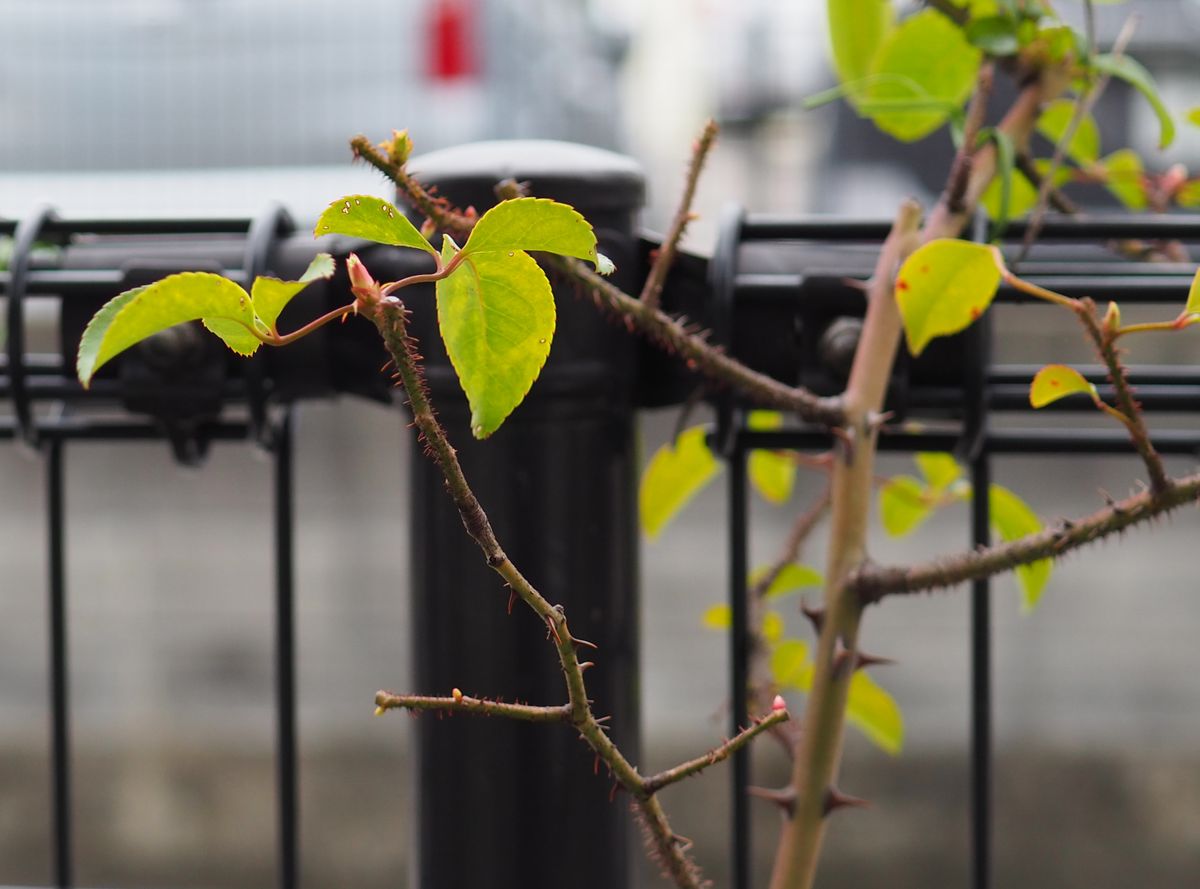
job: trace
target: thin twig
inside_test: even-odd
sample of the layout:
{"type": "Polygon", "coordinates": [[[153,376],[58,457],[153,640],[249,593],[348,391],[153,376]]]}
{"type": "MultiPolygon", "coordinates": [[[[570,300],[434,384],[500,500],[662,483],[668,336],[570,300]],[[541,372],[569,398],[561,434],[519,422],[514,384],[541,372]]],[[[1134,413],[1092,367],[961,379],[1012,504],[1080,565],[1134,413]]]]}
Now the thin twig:
{"type": "Polygon", "coordinates": [[[760,734],[786,722],[790,717],[786,709],[781,709],[772,712],[740,732],[736,736],[705,754],[643,779],[643,789],[648,794],[653,794],[665,787],[699,773],[708,767],[726,759],[735,752],[748,744],[760,734]]]}
{"type": "MultiPolygon", "coordinates": [[[[1087,88],[1077,101],[1073,114],[1066,129],[1056,144],[1047,170],[1039,186],[1036,204],[1019,253],[1013,264],[1017,265],[1024,260],[1039,235],[1046,214],[1055,175],[1079,127],[1090,113],[1110,82],[1112,75],[1105,74],[1087,88]]],[[[1112,54],[1118,57],[1122,55],[1133,35],[1137,19],[1131,16],[1126,22],[1114,43],[1112,54]]],[[[1096,50],[1091,0],[1084,0],[1088,14],[1089,34],[1088,47],[1089,59],[1095,55],[1096,50]]]]}
{"type": "Polygon", "coordinates": [[[1075,312],[1106,367],[1109,379],[1114,388],[1117,409],[1123,417],[1133,443],[1147,469],[1153,492],[1162,493],[1168,489],[1171,483],[1160,456],[1156,451],[1149,435],[1140,406],[1134,398],[1126,370],[1121,361],[1116,344],[1117,330],[1102,328],[1096,317],[1094,302],[1088,297],[1077,301],[1075,312]]]}
{"type": "Polygon", "coordinates": [[[640,298],[644,304],[657,309],[666,278],[674,259],[679,244],[688,224],[692,218],[691,208],[698,180],[709,152],[719,131],[715,120],[709,119],[694,144],[685,179],[685,186],[672,222],[657,252],[641,291],[640,298]]]}
{"type": "Polygon", "coordinates": [[[447,697],[437,697],[395,694],[382,690],[376,693],[375,701],[378,715],[393,708],[411,711],[433,711],[449,713],[465,713],[488,716],[497,716],[522,721],[544,723],[570,723],[572,714],[571,704],[555,706],[536,706],[471,697],[460,693],[447,697]]]}
{"type": "MultiPolygon", "coordinates": [[[[784,543],[775,559],[750,588],[747,595],[750,661],[748,672],[751,678],[748,705],[752,712],[764,712],[778,690],[770,666],[770,648],[762,632],[766,593],[785,569],[799,559],[802,546],[830,508],[831,492],[828,484],[815,501],[797,517],[784,543]]],[[[798,727],[794,722],[776,726],[771,735],[781,742],[790,756],[798,735],[798,727]]]]}

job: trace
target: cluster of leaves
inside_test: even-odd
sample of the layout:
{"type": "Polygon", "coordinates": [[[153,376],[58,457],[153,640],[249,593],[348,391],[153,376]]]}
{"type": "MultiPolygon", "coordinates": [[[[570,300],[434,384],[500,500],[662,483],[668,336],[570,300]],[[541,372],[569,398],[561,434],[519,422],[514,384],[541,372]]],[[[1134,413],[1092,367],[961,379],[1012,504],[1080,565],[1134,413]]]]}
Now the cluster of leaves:
{"type": "MultiPolygon", "coordinates": [[[[415,276],[411,283],[436,280],[437,309],[442,338],[470,405],[472,433],[481,439],[492,434],[529,392],[549,353],[555,327],[554,297],[546,276],[527,251],[541,251],[591,260],[601,272],[610,272],[613,264],[597,251],[595,235],[589,223],[570,206],[549,200],[522,198],[502,202],[481,217],[462,248],[446,235],[439,252],[395,206],[375,196],[350,195],[333,202],[318,220],[314,235],[343,235],[429,253],[436,270],[428,276],[415,276]]],[[[332,276],[335,261],[321,253],[297,282],[259,276],[249,292],[219,274],[184,272],[117,295],[98,312],[84,331],[77,360],[77,374],[86,387],[99,367],[143,339],[178,323],[199,320],[237,354],[251,356],[261,344],[282,345],[296,337],[279,334],[275,324],[284,307],[312,281],[332,276]]],[[[385,295],[410,282],[402,281],[382,286],[385,295]]],[[[342,314],[357,308],[347,305],[342,314]]]]}
{"type": "MultiPolygon", "coordinates": [[[[1038,132],[1054,147],[1062,142],[1065,163],[1052,168],[1051,158],[1030,158],[1028,164],[1019,164],[1014,146],[997,130],[986,128],[978,137],[997,142],[1000,172],[981,201],[993,219],[1001,222],[1028,214],[1037,203],[1039,185],[1028,178],[1031,168],[1040,179],[1049,176],[1055,189],[1073,183],[1101,184],[1126,207],[1139,211],[1170,199],[1182,206],[1200,206],[1200,180],[1176,175],[1163,195],[1136,152],[1124,147],[1102,157],[1099,129],[1088,112],[1076,119],[1079,100],[1103,78],[1117,78],[1146,99],[1159,122],[1159,148],[1166,148],[1175,139],[1175,123],[1150,73],[1136,60],[1120,52],[1098,54],[1083,35],[1062,22],[1049,2],[1033,0],[961,0],[898,19],[893,0],[829,0],[827,5],[833,58],[840,85],[808,100],[810,107],[844,97],[858,114],[873,121],[884,132],[904,143],[923,139],[948,124],[960,139],[964,107],[984,59],[994,59],[1016,71],[1033,70],[1050,62],[1072,61],[1075,73],[1072,96],[1047,104],[1038,123],[1038,132]]],[[[1200,124],[1200,109],[1192,109],[1187,120],[1200,124]]]]}
{"type": "MultiPolygon", "coordinates": [[[[701,425],[682,430],[673,442],[662,445],[651,458],[642,477],[639,493],[639,508],[643,532],[656,539],[678,513],[721,472],[721,463],[707,445],[708,430],[701,425]]],[[[825,584],[823,574],[808,565],[793,563],[783,567],[763,592],[762,618],[754,633],[766,652],[775,690],[807,693],[811,688],[814,668],[809,641],[788,633],[786,618],[773,605],[804,590],[819,589],[825,584]]],[[[847,720],[879,747],[892,754],[900,753],[904,732],[902,713],[894,698],[864,671],[857,671],[852,681],[847,702],[847,720]]],[[[791,501],[797,469],[795,453],[759,450],[749,454],[748,474],[752,487],[767,501],[779,506],[791,501]]],[[[705,610],[700,620],[709,629],[728,630],[733,622],[729,604],[714,604],[705,610]]],[[[781,413],[754,410],[746,416],[747,427],[756,430],[781,429],[784,421],[781,413]]],[[[755,568],[746,580],[749,589],[757,588],[773,568],[765,565],[755,568]]]]}

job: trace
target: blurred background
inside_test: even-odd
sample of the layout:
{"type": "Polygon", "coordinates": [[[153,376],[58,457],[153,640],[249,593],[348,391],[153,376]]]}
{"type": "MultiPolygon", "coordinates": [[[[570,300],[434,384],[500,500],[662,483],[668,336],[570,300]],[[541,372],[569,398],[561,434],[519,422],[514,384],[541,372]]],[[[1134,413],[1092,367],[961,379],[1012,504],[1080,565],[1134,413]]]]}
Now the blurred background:
{"type": "MultiPolygon", "coordinates": [[[[666,227],[693,137],[708,115],[724,129],[699,193],[688,248],[710,250],[719,208],[734,201],[753,210],[887,216],[903,194],[932,198],[951,151],[945,133],[900,150],[837,105],[803,112],[802,99],[832,84],[818,0],[355,0],[0,0],[0,216],[18,218],[45,201],[67,216],[256,215],[269,200],[282,200],[299,220],[311,219],[337,194],[390,192],[379,176],[349,162],[348,137],[408,127],[420,152],[484,138],[539,137],[578,141],[632,154],[648,173],[647,229],[666,227]]],[[[79,883],[84,885],[252,887],[272,880],[274,848],[271,685],[270,467],[249,446],[218,446],[200,470],[178,468],[163,444],[91,445],[72,455],[67,493],[79,883]]],[[[1194,885],[1200,866],[1200,604],[1191,555],[1200,523],[1189,509],[1168,521],[1061,563],[1038,613],[1019,617],[1014,586],[1002,580],[997,591],[997,885],[1092,887],[1194,885]]],[[[297,448],[302,846],[305,885],[406,886],[408,720],[370,718],[375,688],[406,689],[409,676],[406,477],[410,436],[399,411],[348,401],[304,407],[297,448]]],[[[852,737],[846,757],[844,788],[874,803],[834,829],[824,885],[952,886],[967,877],[967,604],[961,592],[891,604],[870,613],[864,646],[900,662],[877,676],[903,705],[907,745],[896,761],[852,737]]],[[[50,881],[42,481],[38,463],[13,446],[0,452],[0,885],[50,881]]],[[[643,765],[652,770],[708,747],[724,730],[726,638],[701,627],[700,613],[725,595],[725,508],[719,484],[642,554],[643,765]]],[[[1197,104],[1200,1],[1149,0],[1098,8],[1102,39],[1111,40],[1131,11],[1143,16],[1130,51],[1151,68],[1176,113],[1197,104]]],[[[997,477],[1046,517],[1087,513],[1101,504],[1098,487],[1122,495],[1139,469],[1132,459],[1015,458],[998,461],[997,477]]],[[[1136,146],[1155,170],[1179,161],[1200,170],[1200,129],[1185,127],[1169,155],[1156,154],[1150,109],[1115,85],[1098,111],[1106,147],[1136,146]]],[[[669,793],[667,803],[714,877],[723,882],[728,780],[716,774],[669,793]]],[[[948,511],[902,542],[879,538],[873,557],[908,561],[966,544],[966,512],[948,511]]],[[[1004,360],[1069,359],[1071,334],[999,315],[1004,360]]],[[[754,562],[767,561],[820,479],[808,479],[790,507],[754,506],[754,562]]],[[[676,413],[646,413],[642,433],[646,455],[670,435],[676,413]]],[[[780,783],[786,765],[766,746],[756,755],[757,783],[780,783]]],[[[1151,360],[1195,362],[1194,339],[1177,338],[1151,360]]],[[[774,840],[775,813],[763,806],[756,833],[764,855],[774,840]]],[[[908,459],[894,457],[882,469],[911,472],[908,459]]],[[[1063,0],[1063,13],[1078,18],[1081,3],[1063,0]]],[[[819,564],[822,536],[808,550],[819,564]]]]}

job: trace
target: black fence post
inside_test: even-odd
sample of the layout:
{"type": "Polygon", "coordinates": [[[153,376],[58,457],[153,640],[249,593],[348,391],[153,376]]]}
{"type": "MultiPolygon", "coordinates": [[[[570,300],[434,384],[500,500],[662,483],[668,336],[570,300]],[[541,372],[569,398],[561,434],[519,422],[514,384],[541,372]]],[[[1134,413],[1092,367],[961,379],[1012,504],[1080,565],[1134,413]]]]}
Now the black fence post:
{"type": "MultiPolygon", "coordinates": [[[[624,329],[605,322],[584,296],[555,279],[557,322],[550,358],[524,403],[487,442],[472,440],[466,403],[435,329],[432,296],[409,298],[435,403],[468,477],[513,562],[550,600],[564,605],[574,633],[599,645],[588,678],[598,714],[612,714],[612,734],[633,761],[637,762],[636,465],[634,445],[635,345],[624,329]]],[[[631,862],[627,805],[572,730],[492,720],[425,716],[418,721],[417,851],[412,885],[428,889],[552,889],[614,889],[628,884],[631,862]]],[[[519,603],[508,613],[508,592],[467,535],[437,471],[416,445],[413,459],[412,582],[416,684],[420,693],[447,694],[456,686],[468,694],[550,704],[565,702],[565,688],[543,624],[519,603]]],[[[505,177],[529,182],[533,194],[573,204],[593,224],[624,288],[634,287],[638,254],[632,226],[643,195],[642,176],[634,162],[606,151],[559,143],[515,141],[449,149],[413,163],[419,176],[457,204],[483,210],[495,202],[493,186],[505,177]]]]}

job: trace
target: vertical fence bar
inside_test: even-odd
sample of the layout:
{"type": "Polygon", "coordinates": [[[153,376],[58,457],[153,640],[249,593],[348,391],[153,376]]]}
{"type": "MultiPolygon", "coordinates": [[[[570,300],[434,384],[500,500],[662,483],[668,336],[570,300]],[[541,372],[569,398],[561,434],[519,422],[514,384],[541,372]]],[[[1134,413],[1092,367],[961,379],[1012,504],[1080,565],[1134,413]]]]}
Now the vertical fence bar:
{"type": "Polygon", "coordinates": [[[275,590],[275,622],[278,824],[279,861],[278,882],[280,889],[294,889],[298,884],[298,830],[295,656],[294,593],[294,527],[292,410],[289,406],[278,424],[274,443],[274,478],[275,590]]]}
{"type": "MultiPolygon", "coordinates": [[[[729,478],[729,516],[731,639],[731,720],[730,737],[736,736],[746,722],[748,705],[748,678],[749,640],[747,623],[748,525],[747,502],[746,455],[736,428],[732,433],[733,445],[728,458],[729,478]]],[[[734,753],[732,760],[732,795],[733,855],[731,867],[733,889],[750,889],[750,840],[748,796],[750,749],[746,746],[734,753]]]]}
{"type": "MultiPolygon", "coordinates": [[[[991,881],[992,769],[992,713],[990,580],[985,578],[972,582],[971,610],[971,834],[972,870],[971,884],[974,889],[989,889],[991,881]]],[[[987,546],[990,542],[989,512],[990,502],[990,460],[985,450],[972,463],[972,544],[987,546]]]]}
{"type": "Polygon", "coordinates": [[[52,774],[53,872],[55,885],[61,889],[73,886],[69,702],[69,688],[66,615],[65,530],[63,447],[61,439],[50,439],[46,450],[48,536],[48,582],[52,758],[52,774]]]}

